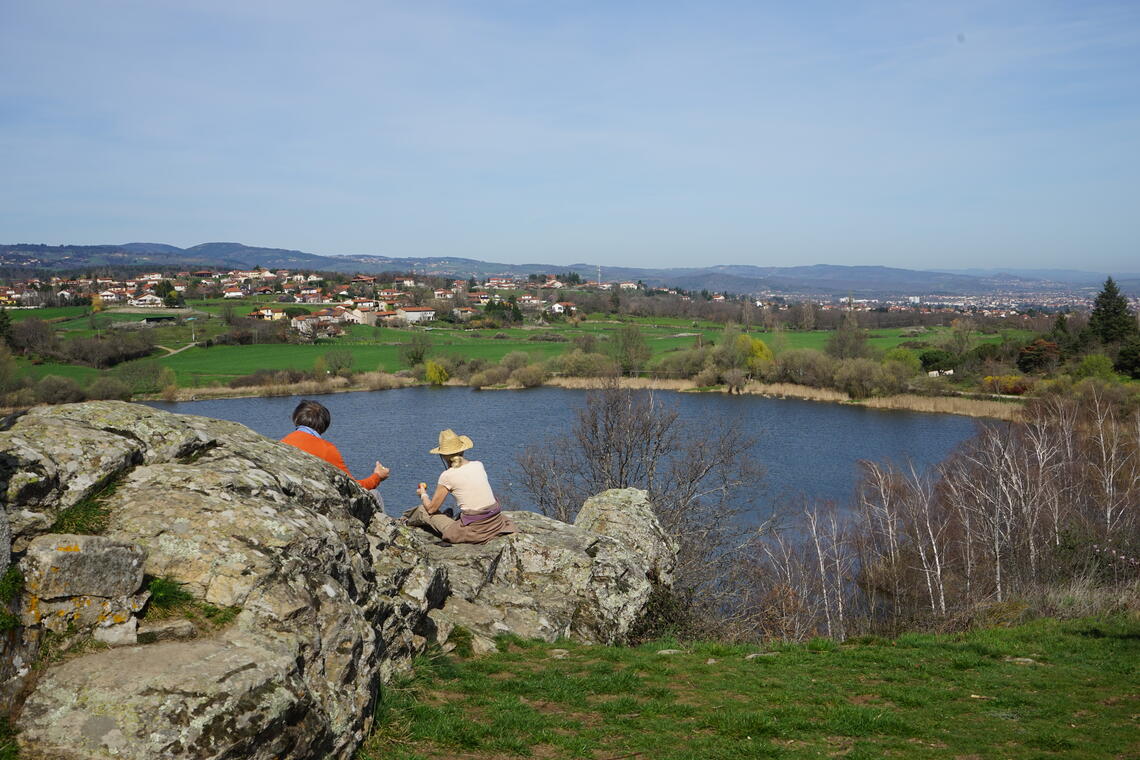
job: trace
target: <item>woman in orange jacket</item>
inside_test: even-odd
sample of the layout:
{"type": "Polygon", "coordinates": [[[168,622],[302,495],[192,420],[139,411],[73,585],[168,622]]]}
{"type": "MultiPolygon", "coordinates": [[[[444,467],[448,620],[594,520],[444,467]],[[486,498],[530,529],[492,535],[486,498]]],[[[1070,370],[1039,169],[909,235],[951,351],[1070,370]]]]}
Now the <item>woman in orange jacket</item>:
{"type": "MultiPolygon", "coordinates": [[[[331,424],[331,416],[327,408],[318,402],[309,400],[302,400],[293,412],[292,418],[296,430],[284,437],[282,441],[324,460],[352,477],[338,449],[331,443],[323,439],[323,434],[331,424]]],[[[372,474],[365,478],[356,480],[366,490],[373,491],[391,472],[377,460],[372,474]]]]}

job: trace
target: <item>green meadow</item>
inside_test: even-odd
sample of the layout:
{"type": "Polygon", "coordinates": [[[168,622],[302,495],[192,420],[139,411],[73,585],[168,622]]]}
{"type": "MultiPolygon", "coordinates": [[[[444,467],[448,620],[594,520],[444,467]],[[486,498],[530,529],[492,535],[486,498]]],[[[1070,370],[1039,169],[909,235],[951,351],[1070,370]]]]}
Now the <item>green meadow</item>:
{"type": "MultiPolygon", "coordinates": [[[[708,321],[661,317],[637,317],[591,314],[581,323],[556,322],[544,327],[507,327],[499,329],[472,329],[440,322],[424,328],[397,328],[348,325],[342,337],[305,344],[266,344],[202,347],[202,342],[227,330],[223,316],[228,310],[241,316],[270,299],[236,301],[216,300],[191,302],[180,323],[163,324],[148,331],[159,348],[153,357],[141,361],[157,361],[175,372],[179,385],[193,387],[227,383],[230,379],[265,369],[311,370],[319,357],[333,349],[346,349],[354,355],[353,370],[393,372],[407,368],[400,356],[400,344],[410,341],[413,331],[426,335],[432,344],[429,355],[458,357],[496,362],[509,353],[523,350],[534,362],[546,360],[573,349],[576,336],[595,336],[602,351],[611,335],[626,325],[635,325],[644,336],[654,356],[719,340],[724,325],[708,321]]],[[[63,339],[105,334],[115,322],[138,321],[148,314],[169,314],[164,310],[149,312],[106,310],[92,315],[85,306],[10,311],[15,321],[33,317],[49,320],[63,339]]],[[[821,330],[805,332],[749,330],[750,334],[768,342],[775,352],[804,348],[822,350],[833,333],[821,330]]],[[[34,379],[53,373],[86,382],[98,374],[94,369],[56,363],[30,364],[20,359],[19,368],[34,379]]],[[[871,345],[883,352],[911,339],[903,328],[868,330],[871,345]]],[[[946,328],[934,328],[918,339],[933,345],[945,338],[946,328]]],[[[979,342],[1000,341],[1004,335],[976,335],[979,342]]],[[[1004,333],[1024,339],[1029,333],[1016,331],[1004,333]]]]}
{"type": "Polygon", "coordinates": [[[954,635],[907,634],[893,641],[870,637],[841,644],[821,639],[804,644],[763,647],[660,641],[631,648],[539,643],[501,638],[498,653],[478,659],[440,655],[420,660],[411,679],[381,689],[373,732],[356,760],[429,760],[436,759],[499,760],[506,757],[683,760],[732,760],[750,758],[918,758],[1031,760],[1140,757],[1140,619],[1134,617],[1070,621],[1040,620],[1017,627],[980,630],[954,635]]]}

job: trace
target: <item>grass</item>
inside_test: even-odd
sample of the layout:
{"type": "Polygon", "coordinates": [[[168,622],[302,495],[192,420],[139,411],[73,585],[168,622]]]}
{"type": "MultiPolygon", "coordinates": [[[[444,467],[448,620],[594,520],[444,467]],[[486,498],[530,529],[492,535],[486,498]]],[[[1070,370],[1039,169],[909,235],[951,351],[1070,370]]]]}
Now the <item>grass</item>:
{"type": "Polygon", "coordinates": [[[18,760],[19,756],[19,749],[16,739],[17,731],[11,724],[7,717],[0,717],[0,760],[18,760]]]}
{"type": "Polygon", "coordinates": [[[14,629],[19,625],[19,617],[10,611],[9,606],[22,592],[24,588],[24,578],[18,566],[13,563],[0,578],[0,634],[14,629]]]}
{"type": "Polygon", "coordinates": [[[150,620],[160,619],[183,618],[191,620],[208,630],[212,630],[223,627],[233,621],[241,611],[238,607],[219,607],[206,602],[197,600],[183,588],[184,584],[170,577],[150,577],[146,587],[151,595],[149,602],[141,617],[150,620]]]}
{"type": "Polygon", "coordinates": [[[113,480],[99,490],[90,494],[75,504],[62,510],[50,528],[50,532],[55,533],[90,535],[100,535],[106,530],[111,512],[105,505],[106,500],[115,493],[119,480],[113,480]]]}
{"type": "Polygon", "coordinates": [[[759,648],[714,643],[678,644],[669,640],[631,649],[503,640],[499,653],[482,659],[422,658],[411,679],[384,688],[377,705],[375,730],[357,756],[358,760],[454,758],[653,758],[657,760],[715,760],[719,758],[804,758],[842,755],[851,758],[1081,758],[1136,757],[1140,751],[1140,695],[1135,687],[1140,670],[1140,618],[1122,618],[1070,621],[1041,620],[1015,628],[990,629],[946,636],[911,634],[892,641],[872,637],[842,645],[819,639],[804,645],[778,645],[756,658],[744,659],[759,648]],[[657,655],[664,648],[683,648],[682,655],[657,655]]]}

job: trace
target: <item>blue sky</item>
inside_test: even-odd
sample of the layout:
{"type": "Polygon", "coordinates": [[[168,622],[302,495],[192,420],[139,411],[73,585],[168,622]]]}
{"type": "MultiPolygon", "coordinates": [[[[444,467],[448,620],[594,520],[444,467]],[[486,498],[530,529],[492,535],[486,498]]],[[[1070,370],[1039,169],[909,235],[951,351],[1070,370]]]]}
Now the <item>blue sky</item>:
{"type": "Polygon", "coordinates": [[[499,2],[223,0],[182,1],[0,0],[0,242],[99,243],[150,241],[186,246],[219,239],[329,253],[470,257],[493,261],[665,266],[723,263],[782,265],[822,263],[930,267],[1067,267],[1122,272],[1140,268],[1140,3],[962,2],[499,2]]]}

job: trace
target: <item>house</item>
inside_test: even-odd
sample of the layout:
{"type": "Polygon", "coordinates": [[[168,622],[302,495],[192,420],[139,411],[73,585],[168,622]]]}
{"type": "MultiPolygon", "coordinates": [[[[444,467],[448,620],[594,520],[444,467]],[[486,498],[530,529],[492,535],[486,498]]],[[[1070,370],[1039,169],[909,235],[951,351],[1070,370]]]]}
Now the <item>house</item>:
{"type": "Polygon", "coordinates": [[[542,301],[534,295],[528,293],[524,293],[517,298],[517,302],[520,307],[527,308],[535,308],[541,305],[542,301]]]}
{"type": "Polygon", "coordinates": [[[284,320],[288,317],[283,309],[274,307],[262,307],[251,312],[246,316],[256,319],[274,321],[284,320]]]}
{"type": "Polygon", "coordinates": [[[638,283],[629,281],[620,282],[619,286],[621,290],[638,290],[638,283]]]}
{"type": "Polygon", "coordinates": [[[478,310],[467,306],[462,307],[457,307],[452,309],[452,313],[458,320],[465,321],[470,319],[478,314],[478,310]]]}
{"type": "Polygon", "coordinates": [[[443,289],[435,289],[433,293],[433,297],[440,300],[449,299],[453,299],[455,295],[454,291],[443,289]]]}
{"type": "Polygon", "coordinates": [[[553,314],[573,314],[576,310],[576,306],[571,302],[557,302],[547,306],[547,311],[553,314]]]}
{"type": "Polygon", "coordinates": [[[129,305],[137,307],[162,307],[164,303],[163,299],[153,294],[146,294],[129,301],[129,305]]]}
{"type": "Polygon", "coordinates": [[[402,319],[410,324],[435,320],[436,309],[428,307],[410,307],[401,307],[396,310],[397,315],[402,319]]]}
{"type": "Polygon", "coordinates": [[[231,286],[224,289],[223,293],[223,297],[228,299],[235,298],[241,298],[245,295],[241,288],[235,286],[231,286]]]}

